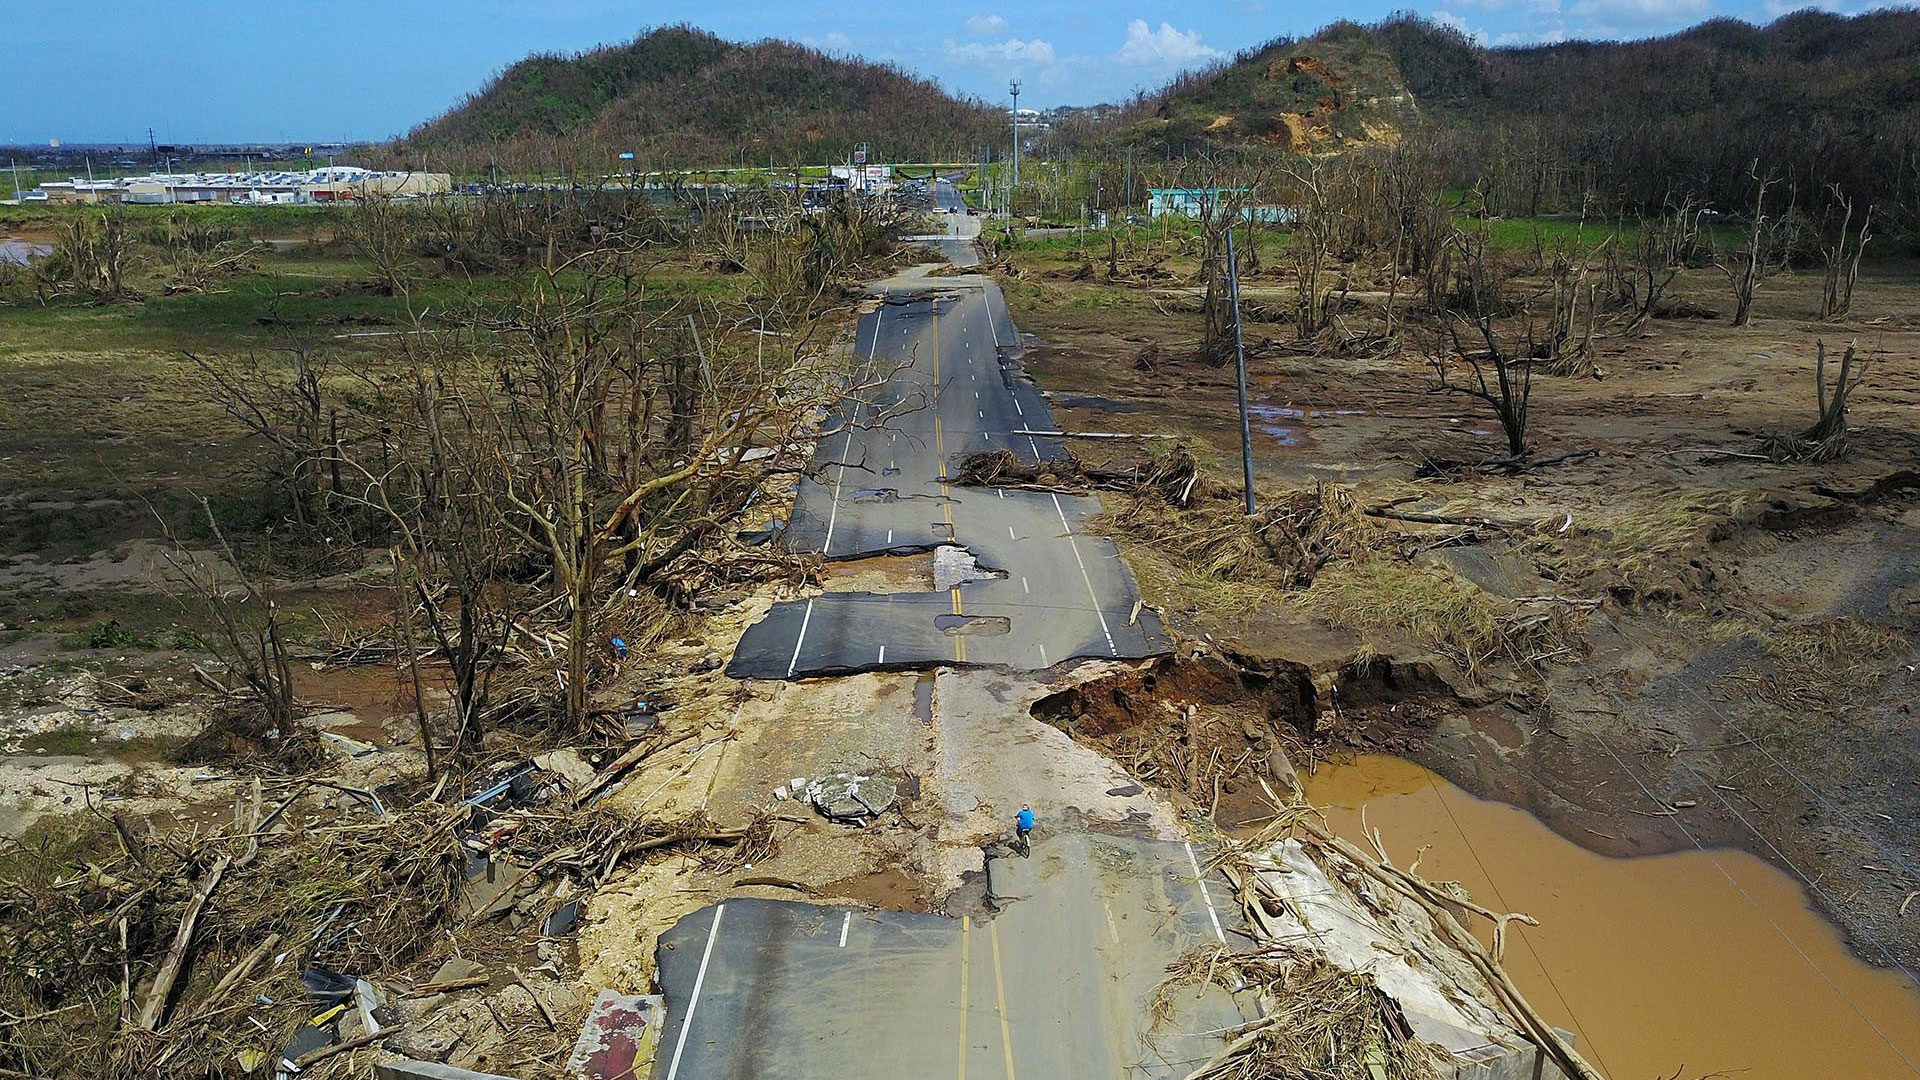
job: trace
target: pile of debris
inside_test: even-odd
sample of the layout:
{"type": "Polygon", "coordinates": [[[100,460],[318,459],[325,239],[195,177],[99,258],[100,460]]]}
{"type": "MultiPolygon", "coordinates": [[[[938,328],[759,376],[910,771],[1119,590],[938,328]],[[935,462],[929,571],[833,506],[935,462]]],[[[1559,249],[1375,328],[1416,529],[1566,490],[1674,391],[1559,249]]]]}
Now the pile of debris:
{"type": "Polygon", "coordinates": [[[1475,904],[1456,883],[1433,883],[1391,864],[1376,834],[1369,853],[1327,831],[1310,806],[1293,803],[1257,837],[1228,845],[1216,862],[1233,884],[1257,948],[1249,953],[1219,948],[1174,964],[1157,998],[1164,1019],[1174,988],[1212,983],[1254,999],[1259,1016],[1227,1034],[1227,1045],[1187,1080],[1266,1077],[1324,1077],[1357,1080],[1416,1080],[1493,1075],[1531,1076],[1543,1080],[1603,1080],[1571,1046],[1571,1036],[1552,1027],[1529,1005],[1499,964],[1508,926],[1534,921],[1524,915],[1498,912],[1475,904]],[[1469,929],[1475,918],[1492,923],[1491,948],[1469,929]]]}
{"type": "Polygon", "coordinates": [[[568,953],[557,940],[574,928],[585,896],[623,866],[676,854],[722,870],[770,857],[777,847],[769,817],[729,829],[698,814],[670,822],[648,819],[607,799],[646,758],[682,741],[656,729],[622,754],[561,751],[511,758],[430,784],[414,779],[363,790],[323,776],[263,776],[239,781],[231,819],[164,834],[124,814],[80,816],[25,843],[0,847],[0,1006],[8,1020],[0,1048],[0,1076],[130,1078],[160,1075],[363,1076],[359,1051],[442,1060],[470,1052],[459,1033],[467,1020],[509,1039],[507,1014],[520,1010],[556,1053],[572,1040],[561,1032],[568,953]]]}
{"type": "Polygon", "coordinates": [[[1024,488],[1045,491],[1086,491],[1097,489],[1140,495],[1151,493],[1172,505],[1185,506],[1206,490],[1198,465],[1184,446],[1177,446],[1167,454],[1124,464],[1089,465],[1069,451],[1052,460],[1028,464],[1006,449],[976,453],[964,459],[953,482],[971,486],[1024,488]]]}
{"type": "Polygon", "coordinates": [[[866,775],[850,772],[835,772],[810,781],[799,776],[774,790],[776,800],[796,799],[804,801],[830,821],[864,828],[892,809],[898,798],[898,782],[887,776],[866,775]]]}

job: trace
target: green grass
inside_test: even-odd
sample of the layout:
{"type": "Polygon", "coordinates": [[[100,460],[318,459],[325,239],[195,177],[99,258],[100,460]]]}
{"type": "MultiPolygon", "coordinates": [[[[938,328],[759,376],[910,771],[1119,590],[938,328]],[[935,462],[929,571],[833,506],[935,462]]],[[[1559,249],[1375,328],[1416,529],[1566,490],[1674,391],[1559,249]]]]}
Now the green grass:
{"type": "Polygon", "coordinates": [[[84,727],[68,726],[26,737],[22,741],[21,755],[38,757],[69,756],[116,759],[122,761],[168,761],[184,740],[172,737],[144,736],[122,739],[101,731],[84,727]]]}
{"type": "MultiPolygon", "coordinates": [[[[1630,252],[1638,243],[1640,231],[1637,221],[1631,220],[1621,223],[1596,219],[1581,220],[1577,215],[1544,215],[1535,217],[1478,218],[1458,212],[1454,217],[1455,227],[1470,235],[1485,231],[1490,250],[1503,253],[1563,249],[1592,257],[1611,239],[1630,252]]],[[[1706,226],[1704,239],[1717,248],[1736,246],[1745,238],[1746,229],[1738,224],[1725,223],[1706,226]]]]}
{"type": "MultiPolygon", "coordinates": [[[[113,207],[110,211],[124,216],[135,227],[162,224],[177,216],[199,223],[231,227],[250,237],[300,236],[315,228],[331,227],[339,221],[346,206],[333,204],[244,206],[210,203],[206,204],[128,205],[113,207]]],[[[0,207],[0,231],[41,231],[64,227],[72,218],[109,212],[108,208],[75,204],[36,203],[0,207]]],[[[10,181],[0,174],[0,182],[11,195],[10,181]]]]}

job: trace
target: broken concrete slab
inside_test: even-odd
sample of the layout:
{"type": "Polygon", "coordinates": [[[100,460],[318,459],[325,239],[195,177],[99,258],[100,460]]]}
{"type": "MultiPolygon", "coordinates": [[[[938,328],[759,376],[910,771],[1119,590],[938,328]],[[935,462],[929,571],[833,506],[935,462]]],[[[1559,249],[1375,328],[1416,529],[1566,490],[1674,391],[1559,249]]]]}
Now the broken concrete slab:
{"type": "Polygon", "coordinates": [[[839,772],[814,780],[806,789],[806,797],[822,815],[832,820],[846,822],[863,822],[883,814],[894,805],[898,795],[898,783],[891,778],[839,772]]]}
{"type": "Polygon", "coordinates": [[[486,974],[485,968],[476,962],[462,957],[453,957],[444,962],[426,982],[431,985],[458,981],[486,974]]]}
{"type": "Polygon", "coordinates": [[[565,1075],[576,1080],[623,1080],[645,1074],[655,1055],[665,1017],[664,1001],[660,995],[624,995],[612,990],[602,990],[589,1011],[573,1051],[565,1064],[565,1075]]]}
{"type": "Polygon", "coordinates": [[[980,566],[976,557],[969,549],[960,546],[943,544],[934,548],[932,554],[935,591],[945,591],[970,582],[986,580],[999,580],[1008,577],[1005,571],[980,566]]]}
{"type": "Polygon", "coordinates": [[[560,749],[534,756],[531,761],[540,770],[559,775],[572,791],[584,791],[596,780],[596,771],[578,750],[560,749]]]}

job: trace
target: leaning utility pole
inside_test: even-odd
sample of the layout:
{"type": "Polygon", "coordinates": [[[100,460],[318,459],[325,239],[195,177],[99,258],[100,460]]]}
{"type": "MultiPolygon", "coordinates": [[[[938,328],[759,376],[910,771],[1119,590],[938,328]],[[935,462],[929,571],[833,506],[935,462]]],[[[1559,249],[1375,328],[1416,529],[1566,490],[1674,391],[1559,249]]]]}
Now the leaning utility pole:
{"type": "Polygon", "coordinates": [[[1018,78],[1012,78],[1010,85],[1012,105],[1013,141],[1012,168],[1008,194],[1008,214],[1012,214],[1019,176],[1020,143],[1018,98],[1022,84],[1018,78]]]}
{"type": "Polygon", "coordinates": [[[1232,229],[1226,231],[1226,253],[1231,303],[1233,307],[1238,397],[1242,443],[1243,477],[1246,513],[1250,516],[1256,512],[1248,410],[1246,365],[1241,328],[1241,309],[1237,277],[1237,264],[1232,229]]]}

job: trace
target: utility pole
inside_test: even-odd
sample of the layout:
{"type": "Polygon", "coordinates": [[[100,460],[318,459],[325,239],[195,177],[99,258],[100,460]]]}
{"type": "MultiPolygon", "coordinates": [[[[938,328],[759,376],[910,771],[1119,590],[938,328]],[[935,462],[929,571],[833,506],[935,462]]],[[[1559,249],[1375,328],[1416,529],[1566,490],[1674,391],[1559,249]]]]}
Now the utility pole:
{"type": "Polygon", "coordinates": [[[1226,234],[1226,253],[1231,301],[1233,307],[1238,397],[1242,443],[1243,477],[1246,513],[1251,517],[1256,511],[1250,438],[1250,424],[1248,411],[1246,366],[1241,327],[1241,310],[1237,276],[1237,261],[1233,240],[1233,231],[1229,228],[1226,234]]]}
{"type": "Polygon", "coordinates": [[[1011,80],[1010,89],[1012,105],[1013,139],[1012,172],[1009,184],[1008,213],[1011,217],[1014,196],[1017,191],[1019,174],[1020,142],[1018,98],[1021,90],[1021,81],[1016,77],[1011,80]]]}

